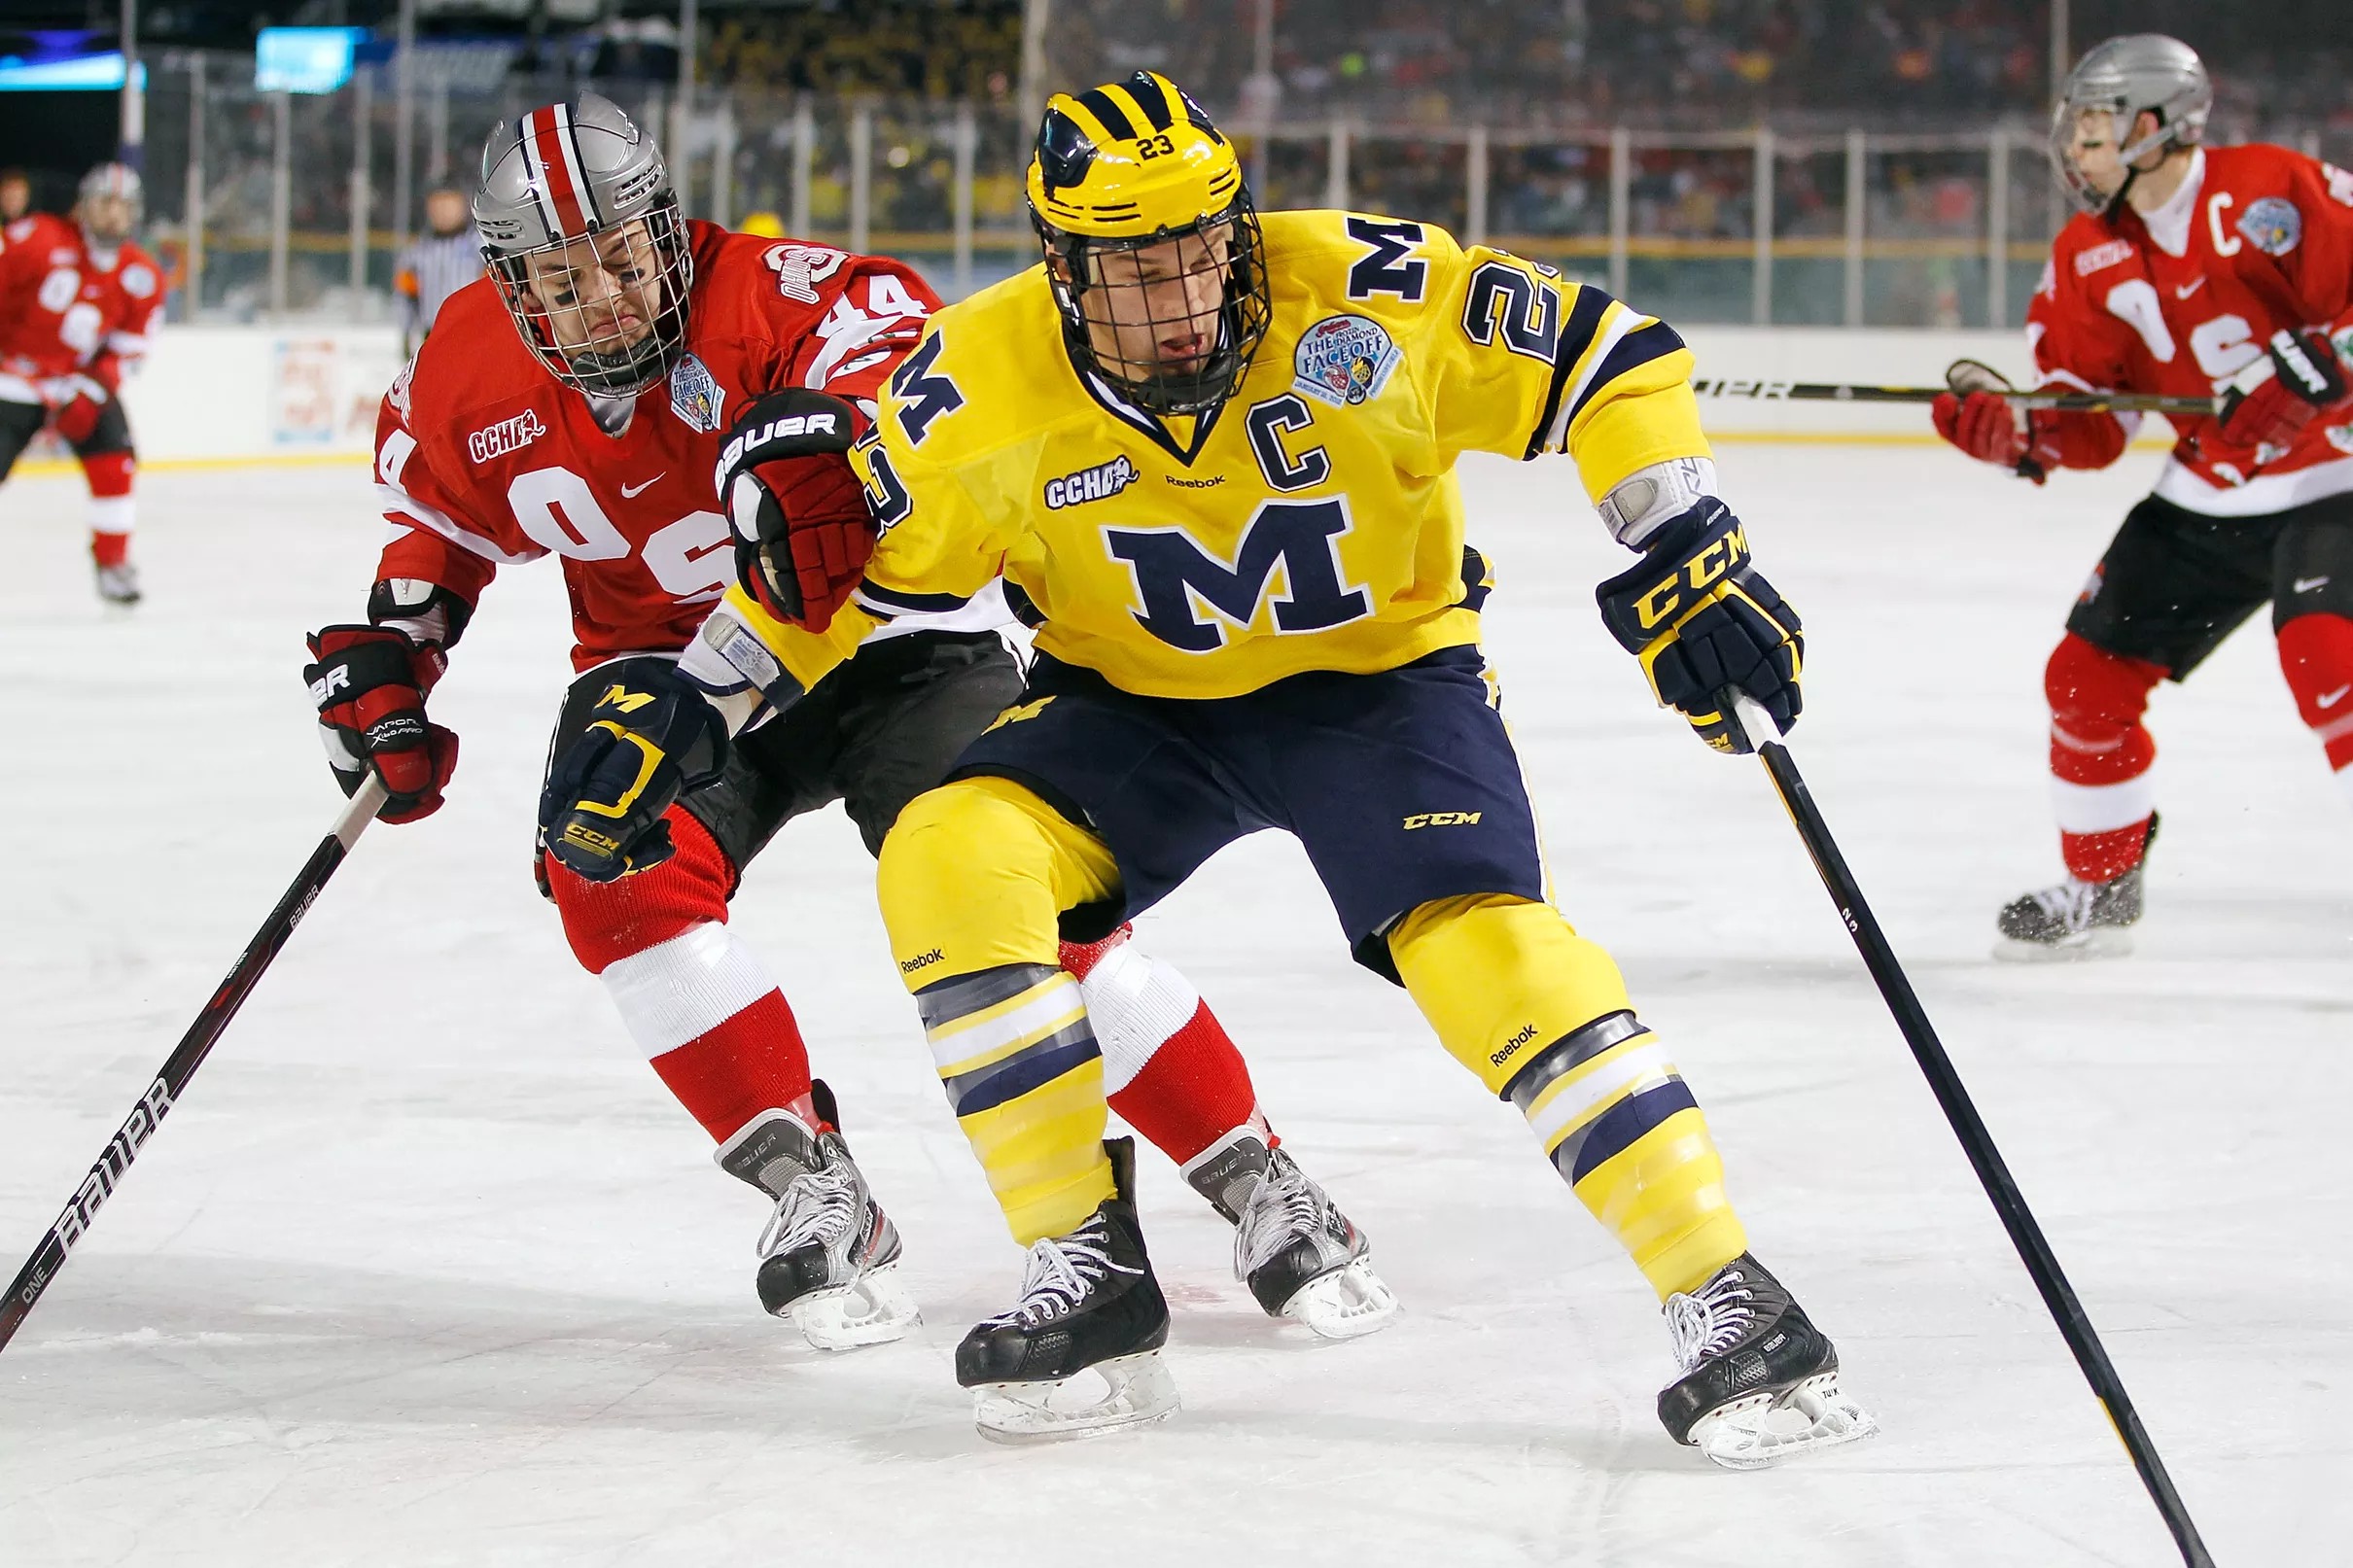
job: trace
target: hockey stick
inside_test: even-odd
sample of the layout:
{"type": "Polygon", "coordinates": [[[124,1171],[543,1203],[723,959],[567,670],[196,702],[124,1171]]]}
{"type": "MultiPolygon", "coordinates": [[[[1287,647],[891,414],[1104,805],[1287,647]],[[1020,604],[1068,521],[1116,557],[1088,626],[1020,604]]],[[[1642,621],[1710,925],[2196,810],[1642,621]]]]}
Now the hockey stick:
{"type": "MultiPolygon", "coordinates": [[[[1692,383],[1698,396],[1767,401],[1822,401],[1911,404],[1926,404],[1952,389],[1946,387],[1869,385],[1701,377],[1692,383]]],[[[2216,400],[2153,394],[2023,391],[1987,388],[2016,407],[2086,412],[2149,412],[2194,416],[2217,413],[2216,400]]]]}
{"type": "Polygon", "coordinates": [[[1826,824],[1771,715],[1752,699],[1741,697],[1734,704],[1737,719],[1765,767],[1844,924],[2036,1287],[2171,1533],[2189,1568],[2212,1568],[2212,1560],[2091,1324],[1986,1129],[1826,824]]]}
{"type": "Polygon", "coordinates": [[[0,1349],[5,1347],[79,1241],[203,1061],[386,798],[382,784],[371,773],[365,781],[121,1126],[0,1301],[0,1349]]]}

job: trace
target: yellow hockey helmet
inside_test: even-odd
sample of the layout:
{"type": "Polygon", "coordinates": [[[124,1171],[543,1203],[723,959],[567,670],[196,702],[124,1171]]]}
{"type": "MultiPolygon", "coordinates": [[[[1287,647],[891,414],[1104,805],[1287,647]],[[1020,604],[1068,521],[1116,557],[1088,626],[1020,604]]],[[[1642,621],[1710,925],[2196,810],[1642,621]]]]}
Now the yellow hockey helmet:
{"type": "Polygon", "coordinates": [[[1237,389],[1267,331],[1271,313],[1262,237],[1236,151],[1200,107],[1166,78],[1141,70],[1127,80],[1049,100],[1027,179],[1028,200],[1073,361],[1141,407],[1160,413],[1197,414],[1217,406],[1237,389]]]}

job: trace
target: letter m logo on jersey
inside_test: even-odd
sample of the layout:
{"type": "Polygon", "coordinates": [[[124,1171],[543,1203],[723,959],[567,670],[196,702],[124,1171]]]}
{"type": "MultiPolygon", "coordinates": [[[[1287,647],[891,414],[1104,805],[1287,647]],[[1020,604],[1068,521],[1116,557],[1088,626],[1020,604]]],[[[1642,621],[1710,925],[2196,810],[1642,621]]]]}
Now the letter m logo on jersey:
{"type": "Polygon", "coordinates": [[[1210,653],[1227,645],[1230,628],[1248,629],[1271,600],[1274,630],[1280,634],[1312,633],[1362,618],[1373,612],[1368,591],[1345,583],[1337,541],[1352,526],[1344,498],[1309,503],[1266,502],[1246,529],[1231,564],[1209,553],[1181,529],[1104,529],[1107,553],[1131,567],[1142,607],[1135,619],[1163,643],[1189,652],[1210,653]]]}

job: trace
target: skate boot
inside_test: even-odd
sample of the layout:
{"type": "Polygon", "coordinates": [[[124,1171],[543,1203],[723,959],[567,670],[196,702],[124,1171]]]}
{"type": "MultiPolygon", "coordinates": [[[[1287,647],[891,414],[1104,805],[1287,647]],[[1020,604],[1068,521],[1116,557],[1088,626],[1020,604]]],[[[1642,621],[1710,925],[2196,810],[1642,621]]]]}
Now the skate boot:
{"type": "Polygon", "coordinates": [[[1666,1305],[1674,1353],[1684,1375],[1659,1394],[1658,1412],[1669,1435],[1728,1469],[1757,1469],[1796,1453],[1867,1438],[1878,1430],[1876,1420],[1840,1391],[1837,1352],[1782,1286],[1750,1256],[1742,1253],[1693,1293],[1672,1295],[1666,1305]]]}
{"type": "Polygon", "coordinates": [[[975,1391],[975,1421],[983,1437],[1014,1443],[1084,1436],[1163,1419],[1178,1408],[1177,1392],[1160,1358],[1169,1328],[1168,1307],[1148,1261],[1133,1202],[1134,1153],[1132,1139],[1106,1139],[1117,1188],[1077,1230],[1035,1242],[1027,1259],[1020,1300],[1013,1307],[975,1326],[957,1348],[958,1383],[975,1391]]]}
{"type": "Polygon", "coordinates": [[[1369,1266],[1369,1241],[1285,1150],[1273,1150],[1254,1132],[1244,1130],[1186,1167],[1186,1180],[1236,1227],[1234,1270],[1269,1316],[1300,1321],[1321,1338],[1337,1340],[1371,1334],[1386,1326],[1398,1310],[1395,1297],[1369,1266]]]}
{"type": "Polygon", "coordinates": [[[761,1260],[755,1282],[764,1308],[792,1322],[815,1348],[843,1349],[897,1340],[921,1320],[914,1302],[896,1273],[901,1242],[894,1226],[875,1202],[839,1132],[833,1129],[836,1108],[830,1092],[821,1082],[812,1086],[815,1108],[828,1130],[815,1133],[790,1110],[766,1110],[717,1153],[721,1167],[775,1200],[775,1209],[756,1245],[761,1260]]]}
{"type": "Polygon", "coordinates": [[[2143,914],[2143,878],[2148,850],[2157,835],[2158,818],[2153,812],[2139,861],[2110,881],[2092,883],[2072,876],[2054,887],[2028,893],[2004,907],[1996,921],[2002,939],[1993,952],[1997,958],[2030,961],[2123,956],[2132,951],[2129,928],[2143,914]]]}
{"type": "Polygon", "coordinates": [[[128,608],[140,602],[142,595],[137,568],[127,561],[112,565],[98,565],[94,567],[96,590],[102,601],[112,606],[128,608]]]}

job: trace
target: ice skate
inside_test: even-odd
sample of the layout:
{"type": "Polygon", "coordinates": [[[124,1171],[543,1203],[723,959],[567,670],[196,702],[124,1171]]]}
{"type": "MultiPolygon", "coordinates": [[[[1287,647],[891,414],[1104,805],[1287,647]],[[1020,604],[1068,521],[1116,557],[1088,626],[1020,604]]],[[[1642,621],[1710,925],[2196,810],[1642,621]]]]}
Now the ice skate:
{"type": "Polygon", "coordinates": [[[127,561],[112,565],[98,565],[94,567],[95,587],[99,596],[107,605],[126,609],[139,603],[143,595],[136,567],[127,561]]]}
{"type": "Polygon", "coordinates": [[[1029,1253],[1019,1301],[1011,1309],[977,1324],[959,1345],[955,1361],[959,1383],[974,1390],[976,1425],[985,1438],[1015,1443],[1086,1436],[1163,1419],[1178,1408],[1177,1392],[1160,1357],[1170,1322],[1166,1302],[1149,1265],[1133,1202],[1133,1141],[1117,1137],[1106,1141],[1117,1188],[1077,1230],[1035,1242],[1029,1253]]]}
{"type": "MultiPolygon", "coordinates": [[[[718,1151],[720,1167],[775,1199],[775,1209],[756,1245],[761,1259],[755,1283],[765,1309],[793,1323],[814,1347],[844,1349],[897,1340],[920,1321],[919,1309],[896,1273],[901,1247],[897,1232],[873,1199],[838,1130],[814,1133],[790,1111],[770,1109],[718,1151]]],[[[830,1124],[836,1107],[822,1082],[812,1087],[819,1117],[830,1124]]]]}
{"type": "Polygon", "coordinates": [[[2094,883],[2071,876],[2059,885],[2025,894],[2003,908],[1996,923],[2002,938],[1993,952],[1997,958],[2019,961],[2051,961],[2125,956],[2132,950],[2129,927],[2140,919],[2144,908],[2143,879],[2148,850],[2157,835],[2158,818],[2153,812],[2140,861],[2112,880],[2094,883]]]}
{"type": "Polygon", "coordinates": [[[1320,1337],[1337,1341],[1371,1334],[1386,1326],[1398,1310],[1395,1297],[1369,1265],[1369,1240],[1284,1150],[1270,1150],[1256,1135],[1245,1132],[1188,1169],[1186,1179],[1236,1226],[1234,1269],[1269,1316],[1299,1321],[1320,1337]]]}
{"type": "Polygon", "coordinates": [[[1659,1394],[1658,1413],[1670,1436],[1729,1469],[1758,1469],[1801,1452],[1865,1439],[1878,1431],[1876,1420],[1841,1391],[1837,1351],[1781,1285],[1750,1256],[1742,1253],[1695,1292],[1674,1294],[1666,1305],[1673,1349],[1684,1375],[1659,1394]]]}

